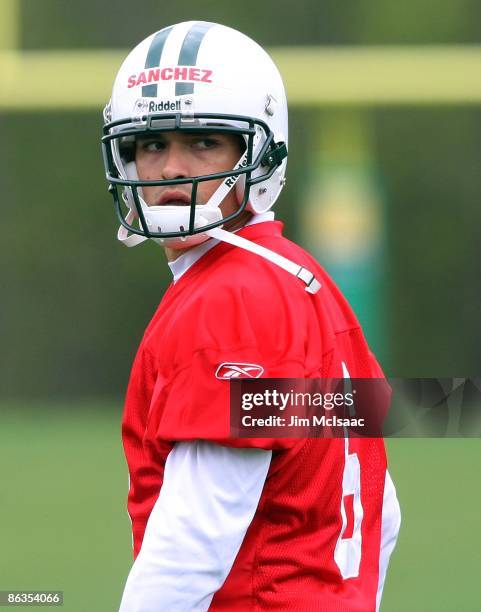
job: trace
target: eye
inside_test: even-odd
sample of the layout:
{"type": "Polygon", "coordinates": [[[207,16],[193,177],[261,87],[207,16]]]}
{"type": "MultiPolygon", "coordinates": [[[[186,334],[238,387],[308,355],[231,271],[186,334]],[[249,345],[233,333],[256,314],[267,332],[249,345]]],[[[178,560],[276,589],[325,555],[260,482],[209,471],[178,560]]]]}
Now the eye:
{"type": "Polygon", "coordinates": [[[210,149],[214,148],[220,144],[218,139],[208,136],[201,138],[195,140],[194,145],[195,147],[202,150],[210,149]]]}
{"type": "Polygon", "coordinates": [[[166,146],[164,141],[157,139],[158,140],[141,141],[140,145],[142,150],[148,152],[154,153],[159,152],[164,150],[166,146]]]}

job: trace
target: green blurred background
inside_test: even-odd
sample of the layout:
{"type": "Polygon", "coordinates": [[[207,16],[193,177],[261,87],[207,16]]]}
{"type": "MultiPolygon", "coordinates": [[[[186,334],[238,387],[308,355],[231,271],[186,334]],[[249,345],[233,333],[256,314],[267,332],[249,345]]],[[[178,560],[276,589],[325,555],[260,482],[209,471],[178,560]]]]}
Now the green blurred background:
{"type": "MultiPolygon", "coordinates": [[[[276,211],[286,223],[286,233],[315,253],[348,295],[387,374],[394,376],[479,376],[481,356],[481,259],[479,251],[481,220],[481,87],[481,3],[475,0],[394,2],[383,0],[305,1],[301,4],[272,0],[234,4],[202,0],[174,3],[118,0],[115,4],[69,3],[62,0],[0,0],[0,143],[0,180],[2,199],[0,338],[0,464],[4,470],[0,491],[0,589],[63,589],[68,612],[116,610],[131,561],[129,523],[125,510],[127,479],[119,432],[123,396],[132,359],[140,337],[170,278],[162,251],[153,244],[128,251],[115,241],[116,226],[110,196],[106,193],[100,150],[101,106],[95,100],[108,97],[109,81],[99,85],[92,74],[91,103],[43,107],[38,90],[27,87],[32,74],[14,74],[22,91],[2,94],[12,51],[33,58],[38,51],[75,49],[99,54],[112,49],[119,57],[146,35],[168,24],[188,19],[214,20],[240,29],[274,51],[281,47],[289,53],[308,47],[329,63],[332,52],[372,50],[378,67],[394,48],[413,52],[411,74],[399,73],[399,96],[374,95],[344,96],[331,71],[316,70],[314,81],[321,98],[304,103],[289,80],[287,85],[294,101],[290,110],[290,156],[287,185],[276,211]],[[459,52],[473,53],[479,69],[476,79],[446,71],[443,95],[438,90],[440,76],[415,59],[427,48],[450,61],[459,52]],[[414,74],[426,90],[422,97],[409,80],[414,74]]],[[[389,440],[391,468],[403,509],[403,527],[386,585],[383,611],[472,611],[481,609],[479,589],[481,558],[479,469],[481,465],[479,440],[389,440]]],[[[53,99],[69,75],[50,67],[36,77],[49,83],[53,99]]],[[[119,64],[112,63],[111,80],[119,64]]]]}

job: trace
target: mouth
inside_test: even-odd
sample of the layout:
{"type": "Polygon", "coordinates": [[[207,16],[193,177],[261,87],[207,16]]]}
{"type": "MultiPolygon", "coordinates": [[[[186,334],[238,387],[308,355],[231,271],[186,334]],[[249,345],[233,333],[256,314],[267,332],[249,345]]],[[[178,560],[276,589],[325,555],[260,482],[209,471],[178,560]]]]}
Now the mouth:
{"type": "Polygon", "coordinates": [[[184,192],[178,191],[164,191],[155,205],[162,206],[168,205],[173,206],[189,206],[191,202],[190,196],[184,192]]]}

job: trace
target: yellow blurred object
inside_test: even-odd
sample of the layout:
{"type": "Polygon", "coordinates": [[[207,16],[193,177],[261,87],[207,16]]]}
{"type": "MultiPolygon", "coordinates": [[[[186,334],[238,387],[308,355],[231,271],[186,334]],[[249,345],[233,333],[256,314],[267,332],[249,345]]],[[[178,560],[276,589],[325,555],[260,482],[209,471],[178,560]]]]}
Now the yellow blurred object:
{"type": "MultiPolygon", "coordinates": [[[[20,10],[19,0],[0,0],[0,51],[7,50],[13,50],[18,48],[19,38],[20,10]]],[[[0,73],[3,78],[3,72],[0,73]]]]}
{"type": "MultiPolygon", "coordinates": [[[[481,45],[452,46],[403,47],[393,46],[359,47],[281,47],[268,49],[284,75],[290,106],[378,106],[412,104],[481,104],[481,45]]],[[[127,51],[114,49],[86,51],[67,50],[18,52],[11,47],[0,52],[0,71],[2,83],[0,89],[0,109],[17,110],[84,109],[101,107],[108,99],[112,84],[112,75],[116,73],[127,51]]],[[[2,30],[8,30],[0,12],[2,30]]],[[[10,35],[12,44],[17,36],[13,31],[10,35]]]]}

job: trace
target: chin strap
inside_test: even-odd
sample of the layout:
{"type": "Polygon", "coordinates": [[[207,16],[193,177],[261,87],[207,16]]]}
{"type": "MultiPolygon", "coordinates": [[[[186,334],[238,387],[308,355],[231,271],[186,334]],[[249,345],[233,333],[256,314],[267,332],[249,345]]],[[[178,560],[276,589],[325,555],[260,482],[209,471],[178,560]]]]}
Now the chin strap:
{"type": "Polygon", "coordinates": [[[310,271],[273,251],[248,240],[234,233],[219,228],[215,228],[205,232],[211,237],[238,247],[258,255],[270,261],[301,280],[306,284],[305,290],[309,293],[314,294],[320,290],[321,284],[310,271]]]}
{"type": "MultiPolygon", "coordinates": [[[[124,245],[128,247],[132,247],[136,246],[140,244],[148,239],[146,236],[130,233],[124,226],[120,226],[117,235],[117,239],[124,245]]],[[[132,224],[135,218],[133,211],[130,209],[125,219],[127,223],[132,224]]]]}

